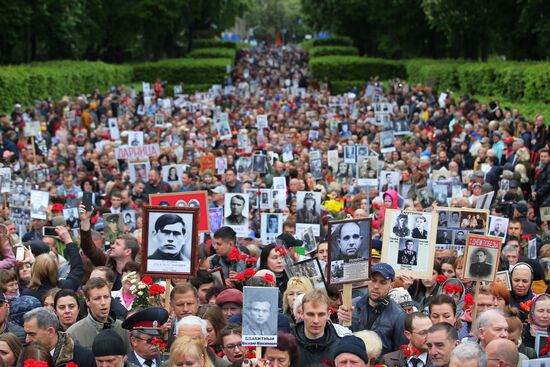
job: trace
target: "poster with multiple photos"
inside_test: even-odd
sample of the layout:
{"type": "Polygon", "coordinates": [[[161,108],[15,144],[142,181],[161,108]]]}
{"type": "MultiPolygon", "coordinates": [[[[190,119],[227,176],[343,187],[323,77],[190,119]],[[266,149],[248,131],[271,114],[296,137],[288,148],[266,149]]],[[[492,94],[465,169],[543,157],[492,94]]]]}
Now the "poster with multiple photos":
{"type": "Polygon", "coordinates": [[[329,254],[327,267],[328,269],[328,283],[332,285],[336,284],[353,283],[368,280],[370,275],[370,261],[371,235],[372,231],[370,218],[357,219],[329,222],[329,254]]]}
{"type": "Polygon", "coordinates": [[[387,263],[393,267],[397,276],[402,275],[406,275],[421,279],[431,279],[432,275],[435,250],[435,245],[437,226],[437,214],[434,213],[389,209],[386,212],[381,261],[387,263]]]}
{"type": "Polygon", "coordinates": [[[441,207],[437,207],[436,211],[439,215],[437,227],[436,249],[448,249],[457,251],[458,255],[463,254],[466,246],[466,239],[469,233],[486,235],[489,223],[489,211],[484,209],[441,207]]]}
{"type": "Polygon", "coordinates": [[[481,235],[473,233],[469,233],[467,238],[466,247],[464,258],[465,263],[464,272],[464,279],[466,280],[490,282],[494,282],[498,268],[501,244],[501,239],[498,237],[481,235]]]}
{"type": "Polygon", "coordinates": [[[290,269],[291,274],[292,272],[292,276],[300,276],[304,277],[308,279],[312,285],[314,289],[325,290],[326,288],[325,277],[324,277],[321,265],[319,261],[316,257],[314,257],[295,263],[290,269]]]}

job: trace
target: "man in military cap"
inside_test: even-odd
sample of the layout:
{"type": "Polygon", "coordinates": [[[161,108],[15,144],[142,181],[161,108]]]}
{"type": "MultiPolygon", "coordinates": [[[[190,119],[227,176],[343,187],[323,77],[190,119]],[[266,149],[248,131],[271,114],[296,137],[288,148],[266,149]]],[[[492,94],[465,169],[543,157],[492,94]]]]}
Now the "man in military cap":
{"type": "Polygon", "coordinates": [[[169,314],[164,308],[156,307],[152,307],[140,310],[130,316],[123,322],[122,327],[130,331],[130,341],[132,350],[127,356],[129,362],[139,367],[161,367],[162,363],[160,356],[160,350],[159,345],[161,341],[163,344],[160,327],[169,319],[169,314]]]}

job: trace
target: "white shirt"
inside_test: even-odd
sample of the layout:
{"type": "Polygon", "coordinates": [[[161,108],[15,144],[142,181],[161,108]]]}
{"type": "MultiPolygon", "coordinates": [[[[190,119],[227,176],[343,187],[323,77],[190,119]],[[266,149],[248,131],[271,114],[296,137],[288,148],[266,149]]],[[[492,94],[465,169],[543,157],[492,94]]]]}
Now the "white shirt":
{"type": "MultiPolygon", "coordinates": [[[[424,367],[428,365],[426,364],[428,355],[427,352],[423,352],[417,357],[416,358],[420,359],[422,361],[418,363],[416,367],[424,367]]],[[[414,358],[414,357],[410,357],[407,362],[407,366],[410,367],[414,367],[411,361],[412,358],[414,358]]]]}
{"type": "MultiPolygon", "coordinates": [[[[145,363],[146,360],[141,357],[134,351],[135,352],[133,352],[139,362],[142,367],[148,367],[145,363]]],[[[153,362],[151,366],[152,367],[157,367],[155,358],[154,360],[153,358],[153,362]]]]}

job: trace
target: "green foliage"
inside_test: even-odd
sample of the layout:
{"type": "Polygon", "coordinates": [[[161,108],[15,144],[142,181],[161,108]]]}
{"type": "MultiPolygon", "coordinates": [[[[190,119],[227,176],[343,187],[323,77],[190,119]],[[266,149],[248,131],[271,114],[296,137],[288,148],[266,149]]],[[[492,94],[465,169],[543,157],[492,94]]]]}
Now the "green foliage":
{"type": "Polygon", "coordinates": [[[164,80],[171,84],[176,84],[182,82],[188,84],[209,84],[220,83],[226,75],[226,65],[232,65],[233,59],[212,58],[214,59],[184,59],[171,59],[155,62],[137,64],[133,66],[134,72],[134,80],[153,81],[157,79],[164,80]]]}
{"type": "Polygon", "coordinates": [[[403,64],[389,60],[370,58],[366,58],[351,56],[325,56],[310,59],[309,67],[311,72],[314,77],[320,80],[327,78],[331,81],[346,80],[367,80],[372,77],[377,77],[384,79],[397,77],[404,78],[406,75],[406,70],[403,64]]]}
{"type": "Polygon", "coordinates": [[[367,82],[368,81],[362,80],[341,80],[337,81],[331,82],[331,91],[333,95],[340,94],[342,94],[351,91],[354,87],[358,90],[356,91],[361,91],[363,87],[367,82]]]}
{"type": "Polygon", "coordinates": [[[353,42],[351,38],[342,36],[330,36],[332,37],[313,39],[312,42],[312,46],[314,47],[325,46],[353,46],[353,42]]]}
{"type": "Polygon", "coordinates": [[[225,41],[213,39],[194,39],[192,42],[193,48],[194,50],[199,49],[221,48],[228,49],[236,49],[238,45],[234,42],[230,41],[225,41]]]}
{"type": "Polygon", "coordinates": [[[0,111],[5,111],[11,109],[14,103],[29,104],[36,98],[47,98],[58,99],[65,95],[76,95],[89,92],[96,88],[107,88],[114,84],[123,84],[132,80],[133,72],[132,67],[126,66],[109,65],[101,62],[86,62],[61,61],[57,62],[37,63],[31,65],[19,66],[9,66],[0,68],[0,111]]]}
{"type": "Polygon", "coordinates": [[[347,46],[317,46],[319,47],[314,47],[309,50],[309,56],[312,57],[328,56],[333,55],[343,55],[358,56],[358,51],[355,47],[347,46]]]}
{"type": "Polygon", "coordinates": [[[234,59],[236,54],[236,50],[225,48],[199,48],[201,49],[196,49],[189,53],[186,57],[195,58],[225,58],[234,59]]]}

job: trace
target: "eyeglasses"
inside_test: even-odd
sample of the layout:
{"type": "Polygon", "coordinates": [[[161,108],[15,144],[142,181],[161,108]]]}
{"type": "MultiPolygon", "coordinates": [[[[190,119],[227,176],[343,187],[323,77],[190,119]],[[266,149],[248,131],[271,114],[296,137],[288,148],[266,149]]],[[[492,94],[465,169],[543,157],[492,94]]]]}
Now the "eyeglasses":
{"type": "Polygon", "coordinates": [[[151,338],[145,339],[134,335],[133,337],[140,340],[144,341],[148,344],[151,344],[153,340],[157,339],[155,338],[151,338]]]}
{"type": "Polygon", "coordinates": [[[415,332],[417,331],[412,331],[412,333],[417,334],[421,336],[427,336],[428,332],[428,330],[421,330],[423,331],[415,332]]]}
{"type": "Polygon", "coordinates": [[[242,349],[242,343],[237,343],[239,344],[228,344],[227,346],[223,347],[228,350],[233,350],[237,348],[242,349]]]}

